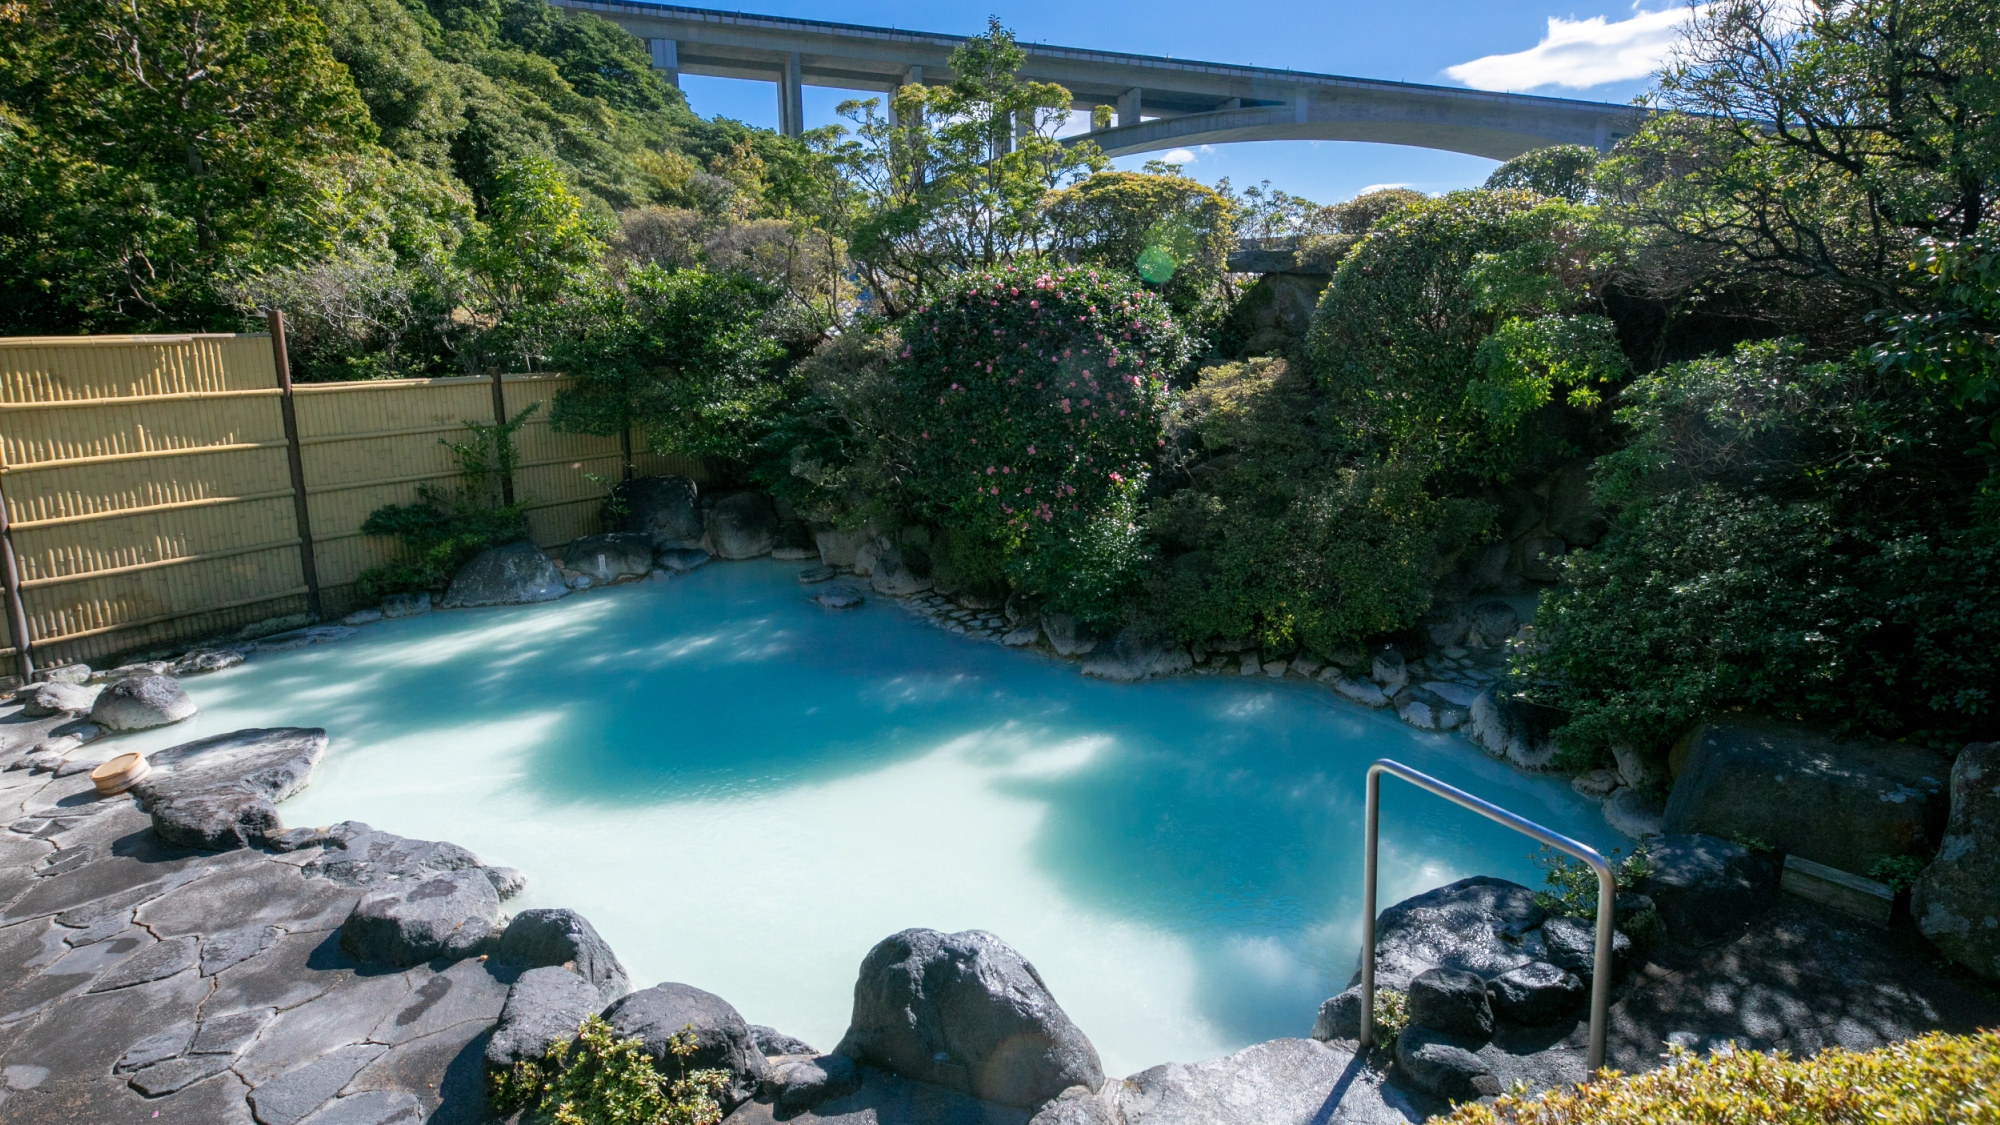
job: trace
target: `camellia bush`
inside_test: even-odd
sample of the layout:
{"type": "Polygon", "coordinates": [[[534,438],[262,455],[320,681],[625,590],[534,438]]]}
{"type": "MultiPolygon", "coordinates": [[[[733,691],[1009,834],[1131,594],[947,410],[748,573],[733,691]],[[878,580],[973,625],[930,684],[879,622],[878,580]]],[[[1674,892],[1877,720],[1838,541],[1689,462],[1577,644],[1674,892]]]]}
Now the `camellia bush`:
{"type": "Polygon", "coordinates": [[[1116,592],[1133,577],[1140,551],[1136,504],[1163,440],[1162,415],[1169,398],[1169,378],[1188,364],[1190,344],[1163,302],[1121,275],[1098,270],[1018,268],[966,275],[945,297],[905,318],[896,382],[909,411],[899,422],[908,463],[905,480],[910,500],[924,519],[984,548],[1013,581],[1084,617],[1102,620],[1112,615],[1116,592]]]}

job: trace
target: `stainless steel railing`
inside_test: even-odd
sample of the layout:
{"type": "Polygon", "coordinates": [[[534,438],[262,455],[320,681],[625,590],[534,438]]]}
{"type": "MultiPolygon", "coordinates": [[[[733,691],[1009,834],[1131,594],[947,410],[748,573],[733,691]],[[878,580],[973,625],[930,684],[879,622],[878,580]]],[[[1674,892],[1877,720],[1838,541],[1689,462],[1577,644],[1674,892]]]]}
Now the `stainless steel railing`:
{"type": "Polygon", "coordinates": [[[1615,878],[1607,861],[1595,850],[1393,760],[1381,759],[1371,764],[1366,775],[1365,850],[1362,929],[1360,1045],[1369,1046],[1373,1037],[1376,904],[1380,777],[1385,772],[1585,862],[1597,875],[1599,887],[1589,1035],[1588,1067],[1592,1072],[1604,1066],[1612,969],[1615,878]]]}

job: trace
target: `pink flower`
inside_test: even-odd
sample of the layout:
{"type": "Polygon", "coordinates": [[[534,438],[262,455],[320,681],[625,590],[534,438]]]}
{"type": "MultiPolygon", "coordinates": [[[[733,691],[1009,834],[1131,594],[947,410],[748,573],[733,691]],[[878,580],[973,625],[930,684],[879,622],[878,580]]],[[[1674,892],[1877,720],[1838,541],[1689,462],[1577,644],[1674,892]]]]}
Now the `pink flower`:
{"type": "Polygon", "coordinates": [[[1110,472],[1107,477],[1114,482],[1122,482],[1124,478],[1116,472],[1110,472]]]}
{"type": "Polygon", "coordinates": [[[1029,445],[1026,450],[1027,454],[1032,455],[1035,453],[1035,449],[1033,445],[1029,445]]]}
{"type": "Polygon", "coordinates": [[[1003,466],[1000,471],[1004,475],[1011,474],[1011,467],[1003,466]]]}
{"type": "Polygon", "coordinates": [[[998,496],[999,491],[997,487],[993,487],[989,489],[990,494],[998,496]]]}
{"type": "Polygon", "coordinates": [[[1031,299],[1028,306],[1032,309],[1039,309],[1039,301],[1031,299]]]}
{"type": "Polygon", "coordinates": [[[1060,407],[1064,413],[1069,413],[1071,410],[1071,402],[1069,399],[1065,398],[1061,400],[1060,407]]]}
{"type": "Polygon", "coordinates": [[[985,471],[987,475],[992,475],[995,471],[995,466],[989,465],[985,471]]]}

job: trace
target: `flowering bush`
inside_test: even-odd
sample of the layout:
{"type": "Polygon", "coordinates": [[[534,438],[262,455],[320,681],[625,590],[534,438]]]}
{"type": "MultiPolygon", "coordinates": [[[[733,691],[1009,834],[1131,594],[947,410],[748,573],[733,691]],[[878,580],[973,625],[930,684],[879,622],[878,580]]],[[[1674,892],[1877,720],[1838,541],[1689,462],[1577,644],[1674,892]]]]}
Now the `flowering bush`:
{"type": "Polygon", "coordinates": [[[1075,268],[1046,271],[1016,268],[967,276],[941,301],[918,309],[904,324],[897,383],[909,411],[903,427],[911,498],[927,519],[999,552],[1011,576],[1078,609],[1125,571],[1138,550],[1136,503],[1163,439],[1161,415],[1169,397],[1169,378],[1189,361],[1190,344],[1161,301],[1118,274],[1075,268]],[[1089,589],[1065,589],[1079,574],[1090,574],[1089,589]]]}

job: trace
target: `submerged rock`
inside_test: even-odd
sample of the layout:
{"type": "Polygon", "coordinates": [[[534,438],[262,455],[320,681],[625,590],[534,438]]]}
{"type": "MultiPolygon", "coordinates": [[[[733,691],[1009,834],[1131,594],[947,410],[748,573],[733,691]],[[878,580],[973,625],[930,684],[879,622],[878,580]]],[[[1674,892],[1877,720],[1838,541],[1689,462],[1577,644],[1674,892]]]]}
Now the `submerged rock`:
{"type": "Polygon", "coordinates": [[[822,608],[832,610],[843,610],[857,608],[866,600],[861,594],[849,588],[834,588],[813,596],[812,601],[822,608]]]}
{"type": "Polygon", "coordinates": [[[816,584],[830,580],[836,576],[838,572],[832,567],[824,565],[820,565],[803,569],[798,573],[797,580],[802,584],[816,584]]]}
{"type": "Polygon", "coordinates": [[[462,567],[454,577],[443,601],[444,608],[453,608],[536,603],[559,599],[570,592],[556,567],[533,543],[521,541],[483,551],[462,567]]]}
{"type": "Polygon", "coordinates": [[[1033,966],[998,938],[981,930],[949,934],[914,928],[886,938],[868,953],[860,969],[851,1024],[835,1052],[902,1076],[943,1086],[990,1103],[1033,1109],[1075,1084],[1098,1090],[1105,1078],[1095,1049],[1054,1000],[1033,966]]]}
{"type": "Polygon", "coordinates": [[[659,565],[665,569],[677,573],[687,573],[707,564],[713,558],[707,551],[692,547],[662,548],[657,554],[659,565]]]}
{"type": "Polygon", "coordinates": [[[196,706],[175,679],[162,675],[142,675],[117,681],[104,688],[90,707],[90,718],[94,724],[112,731],[140,731],[183,721],[196,713],[196,706]]]}
{"type": "Polygon", "coordinates": [[[1950,774],[1950,815],[1936,859],[1920,874],[1912,890],[1911,909],[1920,931],[1955,961],[1988,980],[2000,980],[2000,743],[1971,743],[1961,750],[1950,774]]]}

